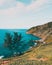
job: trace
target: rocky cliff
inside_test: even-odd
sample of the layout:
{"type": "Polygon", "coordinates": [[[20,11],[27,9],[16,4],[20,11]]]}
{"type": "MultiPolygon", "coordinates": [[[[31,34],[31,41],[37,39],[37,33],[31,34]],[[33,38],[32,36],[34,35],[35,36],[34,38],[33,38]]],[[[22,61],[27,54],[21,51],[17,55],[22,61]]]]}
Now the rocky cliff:
{"type": "Polygon", "coordinates": [[[42,38],[42,40],[49,43],[50,42],[52,42],[52,22],[50,22],[39,26],[33,27],[28,30],[27,29],[27,34],[32,34],[37,36],[41,38],[42,38]]]}

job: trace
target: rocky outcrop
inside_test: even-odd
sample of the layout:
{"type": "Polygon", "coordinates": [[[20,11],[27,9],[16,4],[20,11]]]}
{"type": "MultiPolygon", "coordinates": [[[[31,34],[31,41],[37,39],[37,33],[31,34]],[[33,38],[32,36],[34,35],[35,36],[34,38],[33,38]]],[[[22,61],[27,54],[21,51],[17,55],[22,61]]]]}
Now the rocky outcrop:
{"type": "Polygon", "coordinates": [[[48,22],[50,23],[47,23],[43,25],[38,26],[30,28],[31,29],[27,30],[27,34],[32,34],[37,36],[41,38],[42,38],[43,41],[48,42],[52,42],[52,22],[48,22]]]}

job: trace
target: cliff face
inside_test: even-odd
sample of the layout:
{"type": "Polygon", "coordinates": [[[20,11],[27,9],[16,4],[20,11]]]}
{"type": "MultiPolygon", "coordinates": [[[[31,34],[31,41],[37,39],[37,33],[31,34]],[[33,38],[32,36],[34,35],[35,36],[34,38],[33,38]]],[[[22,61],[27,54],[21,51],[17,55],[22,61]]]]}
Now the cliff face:
{"type": "Polygon", "coordinates": [[[48,22],[50,23],[47,23],[43,25],[38,26],[30,28],[31,29],[27,30],[27,34],[32,34],[37,36],[41,38],[42,38],[43,41],[48,42],[52,42],[52,22],[48,22]]]}

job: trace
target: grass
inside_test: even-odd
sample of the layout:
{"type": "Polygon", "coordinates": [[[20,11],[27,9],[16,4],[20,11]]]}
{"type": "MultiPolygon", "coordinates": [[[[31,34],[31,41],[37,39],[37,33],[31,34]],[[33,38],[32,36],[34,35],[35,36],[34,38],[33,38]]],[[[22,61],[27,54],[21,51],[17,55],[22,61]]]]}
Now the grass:
{"type": "Polygon", "coordinates": [[[46,43],[52,42],[52,35],[51,35],[48,37],[47,38],[45,41],[46,42],[48,42],[46,43]]]}
{"type": "Polygon", "coordinates": [[[50,44],[46,44],[44,45],[40,44],[39,46],[34,48],[35,47],[32,48],[30,52],[27,52],[23,55],[18,57],[14,57],[6,59],[3,60],[9,60],[11,61],[7,64],[8,63],[2,65],[52,65],[52,43],[48,43],[50,44]],[[47,60],[43,61],[44,60],[39,60],[42,58],[47,58],[47,60]],[[37,60],[36,61],[36,59],[37,59],[37,60]]]}

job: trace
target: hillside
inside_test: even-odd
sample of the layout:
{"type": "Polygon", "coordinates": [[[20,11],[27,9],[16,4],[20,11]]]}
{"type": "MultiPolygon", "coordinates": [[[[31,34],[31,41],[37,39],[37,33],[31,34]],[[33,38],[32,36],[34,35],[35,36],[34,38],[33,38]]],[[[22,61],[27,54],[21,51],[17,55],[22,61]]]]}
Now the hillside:
{"type": "Polygon", "coordinates": [[[52,42],[52,22],[48,22],[50,23],[47,23],[43,25],[38,26],[30,28],[31,29],[27,30],[27,34],[32,34],[37,36],[40,37],[43,41],[48,42],[46,43],[52,42]]]}
{"type": "MultiPolygon", "coordinates": [[[[16,57],[8,58],[8,59],[3,59],[4,61],[3,63],[5,63],[3,65],[52,65],[52,43],[49,44],[46,44],[46,45],[44,44],[42,45],[41,44],[38,47],[33,47],[33,48],[31,48],[32,49],[25,53],[24,55],[21,55],[21,56],[16,56],[16,57]]],[[[3,60],[0,60],[0,63],[2,63],[1,61],[3,60]]],[[[2,64],[1,65],[2,65],[2,64]]]]}

